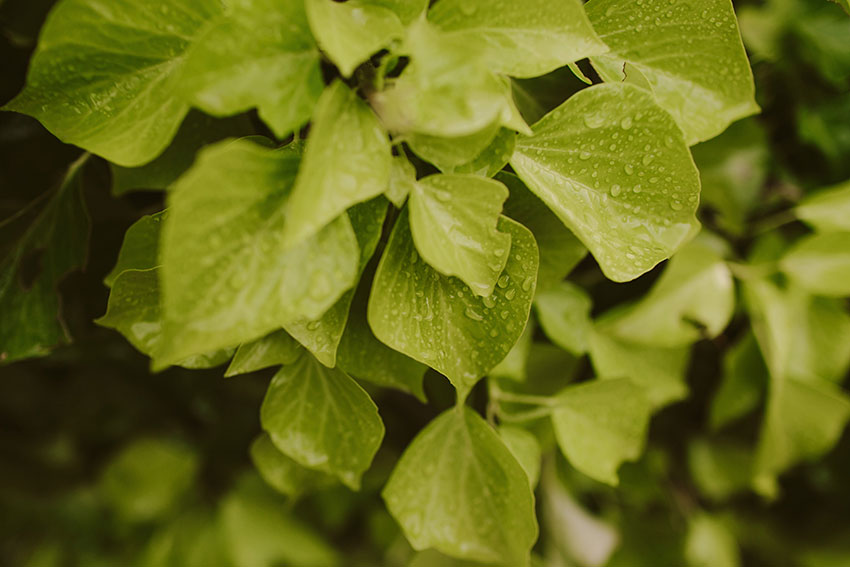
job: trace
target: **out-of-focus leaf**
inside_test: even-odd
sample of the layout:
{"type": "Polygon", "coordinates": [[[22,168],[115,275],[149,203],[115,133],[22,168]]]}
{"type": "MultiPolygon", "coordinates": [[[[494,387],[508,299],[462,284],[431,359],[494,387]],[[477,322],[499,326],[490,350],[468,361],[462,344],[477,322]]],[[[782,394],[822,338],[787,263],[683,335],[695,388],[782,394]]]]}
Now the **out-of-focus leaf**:
{"type": "Polygon", "coordinates": [[[4,108],[34,116],[61,140],[80,146],[119,165],[130,167],[141,165],[154,159],[167,147],[189,109],[189,105],[178,93],[186,53],[204,32],[207,26],[222,14],[223,5],[215,0],[153,0],[142,2],[131,0],[113,0],[106,9],[98,0],[67,0],[56,5],[41,32],[38,48],[33,58],[25,89],[4,108]]]}
{"type": "Polygon", "coordinates": [[[257,437],[251,445],[250,452],[253,463],[264,480],[277,491],[293,499],[314,488],[332,484],[334,478],[322,472],[304,467],[277,449],[268,434],[264,433],[257,437]]]}
{"type": "Polygon", "coordinates": [[[817,231],[826,232],[837,231],[850,231],[850,180],[834,187],[820,191],[805,198],[795,207],[795,212],[798,217],[817,231]]]}
{"type": "Polygon", "coordinates": [[[565,455],[575,468],[594,479],[613,485],[618,485],[617,469],[623,462],[637,460],[643,451],[651,410],[651,406],[642,388],[627,379],[608,379],[589,382],[566,388],[556,399],[557,405],[551,414],[558,444],[565,455]]]}
{"type": "Polygon", "coordinates": [[[839,300],[812,296],[796,287],[783,290],[768,280],[746,281],[744,289],[753,328],[772,379],[782,379],[789,377],[806,380],[841,381],[850,365],[850,316],[839,300]]]}
{"type": "Polygon", "coordinates": [[[536,486],[539,479],[541,460],[541,449],[537,440],[533,434],[526,430],[519,427],[511,426],[501,426],[498,430],[499,435],[505,444],[525,471],[532,489],[536,486]]]}
{"type": "Polygon", "coordinates": [[[591,26],[580,1],[570,0],[554,3],[547,0],[529,0],[523,3],[507,3],[496,6],[486,0],[442,0],[429,11],[427,18],[440,28],[469,44],[482,44],[486,63],[493,71],[518,77],[532,77],[544,74],[574,61],[606,52],[608,48],[598,37],[591,26]]]}
{"type": "Polygon", "coordinates": [[[693,147],[692,152],[700,173],[701,185],[700,204],[713,208],[718,214],[718,223],[725,229],[737,234],[742,234],[745,229],[748,216],[758,203],[759,196],[767,176],[769,156],[765,133],[753,118],[736,122],[718,137],[693,147]]]}
{"type": "Polygon", "coordinates": [[[72,165],[62,183],[40,210],[37,203],[32,204],[15,215],[0,222],[0,247],[0,346],[0,365],[27,358],[45,355],[57,345],[70,342],[71,338],[61,318],[59,296],[56,288],[67,273],[82,266],[86,260],[89,231],[89,220],[83,199],[81,180],[81,170],[87,158],[83,157],[72,165]],[[29,226],[23,227],[25,221],[30,221],[29,226]],[[34,265],[38,272],[31,273],[34,265]]]}
{"type": "Polygon", "coordinates": [[[685,555],[690,567],[739,567],[741,563],[737,542],[734,536],[724,524],[717,518],[704,513],[698,513],[690,519],[685,544],[685,555]]]}
{"type": "Polygon", "coordinates": [[[253,133],[249,119],[244,116],[221,119],[212,118],[199,112],[194,111],[189,113],[167,149],[154,160],[140,167],[123,167],[110,163],[112,178],[112,192],[116,195],[121,195],[134,190],[164,190],[171,186],[184,172],[190,168],[199,150],[206,145],[226,138],[247,136],[253,133]]]}
{"type": "Polygon", "coordinates": [[[723,360],[723,374],[721,383],[712,401],[709,414],[709,422],[712,429],[719,429],[754,410],[761,401],[768,382],[768,372],[753,333],[748,333],[727,351],[723,360]]]}
{"type": "Polygon", "coordinates": [[[172,511],[192,488],[199,464],[197,455],[188,447],[171,440],[151,438],[138,440],[124,448],[108,463],[101,476],[99,486],[106,500],[121,517],[129,521],[142,522],[155,520],[172,511]]]}
{"type": "Polygon", "coordinates": [[[283,138],[307,122],[324,87],[319,66],[320,55],[309,29],[303,3],[271,0],[232,0],[227,3],[227,10],[195,43],[187,55],[181,83],[184,96],[196,106],[213,115],[225,116],[243,112],[256,107],[260,116],[278,138],[283,138]]]}
{"type": "Polygon", "coordinates": [[[850,296],[850,232],[833,232],[835,233],[816,234],[808,236],[795,243],[785,254],[780,262],[780,267],[797,285],[811,293],[819,295],[838,297],[850,296]]]}
{"type": "Polygon", "coordinates": [[[590,296],[579,286],[565,281],[554,287],[539,292],[535,299],[535,307],[541,327],[552,342],[576,355],[584,354],[587,350],[592,323],[590,319],[590,314],[592,303],[590,296]]]}
{"type": "Polygon", "coordinates": [[[688,388],[684,378],[690,355],[689,346],[671,347],[656,347],[628,341],[606,333],[595,326],[590,336],[589,357],[599,378],[628,378],[645,389],[646,396],[655,409],[684,398],[688,395],[688,388]]]}
{"type": "Polygon", "coordinates": [[[511,173],[501,172],[495,177],[509,188],[510,195],[504,206],[504,214],[518,221],[532,232],[538,245],[540,259],[538,275],[538,290],[546,289],[560,282],[587,254],[587,249],[546,205],[524,185],[520,179],[511,173]]]}
{"type": "Polygon", "coordinates": [[[670,348],[685,346],[702,338],[713,338],[723,331],[730,319],[734,310],[735,295],[732,275],[722,256],[724,242],[718,238],[700,235],[672,258],[660,278],[645,297],[605,320],[604,331],[634,343],[670,348]]]}
{"type": "Polygon", "coordinates": [[[254,476],[241,477],[235,489],[226,495],[221,502],[219,514],[220,532],[227,547],[229,558],[235,566],[272,567],[283,565],[294,567],[333,567],[342,564],[339,556],[330,545],[286,509],[282,502],[254,476]]]}

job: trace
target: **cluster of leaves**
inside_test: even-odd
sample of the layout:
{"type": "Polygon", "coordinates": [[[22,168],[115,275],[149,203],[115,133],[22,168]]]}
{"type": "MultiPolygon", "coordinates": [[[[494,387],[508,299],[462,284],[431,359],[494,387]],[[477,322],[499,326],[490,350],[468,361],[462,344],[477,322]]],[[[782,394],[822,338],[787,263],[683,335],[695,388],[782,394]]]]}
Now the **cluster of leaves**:
{"type": "MultiPolygon", "coordinates": [[[[837,445],[850,415],[850,398],[841,385],[850,365],[850,187],[848,121],[834,119],[848,108],[850,19],[835,5],[799,0],[778,0],[740,8],[741,32],[754,54],[767,127],[749,116],[758,112],[752,75],[730,0],[501,1],[465,0],[200,0],[60,0],[43,24],[23,91],[3,108],[35,117],[49,132],[108,161],[115,196],[141,190],[164,191],[164,207],[155,205],[126,231],[115,265],[104,278],[110,298],[99,324],[118,331],[159,370],[227,366],[225,377],[276,368],[259,410],[263,432],[251,442],[250,456],[260,476],[236,473],[213,507],[201,504],[199,451],[164,437],[128,443],[99,473],[94,491],[73,496],[134,526],[159,526],[137,557],[146,565],[334,565],[341,555],[270,493],[271,489],[335,516],[327,498],[339,498],[348,515],[361,506],[375,527],[367,561],[424,566],[476,562],[491,565],[738,565],[741,551],[763,561],[823,561],[824,554],[772,545],[749,523],[751,493],[765,502],[782,502],[781,476],[798,464],[817,460],[837,445]],[[428,425],[395,438],[383,422],[399,408],[407,404],[431,400],[428,425]],[[645,445],[649,428],[672,417],[673,442],[645,445]],[[770,160],[805,144],[819,162],[770,160]],[[802,64],[818,77],[814,88],[795,76],[802,64]],[[454,401],[435,385],[441,375],[454,387],[454,401]],[[408,393],[410,399],[385,398],[388,388],[408,393]],[[674,412],[696,407],[697,422],[674,412]]],[[[7,217],[0,272],[0,364],[40,356],[69,339],[55,287],[86,258],[89,223],[83,196],[87,171],[100,162],[84,153],[54,192],[7,217]]],[[[32,560],[61,563],[65,548],[53,543],[32,560]]],[[[848,526],[832,526],[823,548],[831,550],[848,526]]]]}

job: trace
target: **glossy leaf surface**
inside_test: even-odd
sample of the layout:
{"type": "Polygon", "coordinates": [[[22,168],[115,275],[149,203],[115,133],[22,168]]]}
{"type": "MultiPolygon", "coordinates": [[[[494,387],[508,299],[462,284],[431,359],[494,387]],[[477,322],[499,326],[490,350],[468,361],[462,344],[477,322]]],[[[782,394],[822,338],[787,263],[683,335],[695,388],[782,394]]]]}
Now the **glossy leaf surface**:
{"type": "Polygon", "coordinates": [[[629,85],[597,85],[581,91],[533,125],[534,135],[518,141],[511,164],[523,181],[589,248],[607,277],[616,281],[625,281],[637,277],[674,253],[695,233],[699,226],[695,216],[699,191],[698,173],[679,129],[668,114],[658,106],[646,91],[629,85]]]}
{"type": "Polygon", "coordinates": [[[730,0],[705,0],[671,3],[667,0],[646,0],[639,3],[627,0],[591,0],[586,8],[594,28],[610,49],[609,53],[591,57],[593,65],[605,81],[619,82],[624,80],[623,68],[626,63],[647,83],[659,104],[674,116],[689,144],[708,139],[722,132],[732,121],[760,111],[754,99],[754,84],[730,0]]]}
{"type": "Polygon", "coordinates": [[[409,212],[410,230],[419,255],[432,267],[445,276],[456,276],[469,286],[477,295],[488,296],[492,293],[497,280],[505,268],[511,245],[510,235],[497,230],[502,205],[508,195],[507,189],[499,182],[472,175],[433,175],[420,180],[415,185],[409,200],[409,212]]]}
{"type": "Polygon", "coordinates": [[[527,320],[535,288],[537,261],[537,251],[532,235],[521,225],[503,217],[498,227],[512,237],[511,251],[505,268],[491,296],[480,298],[458,279],[441,275],[422,260],[416,250],[407,222],[408,216],[404,211],[399,217],[377,271],[369,302],[368,320],[378,339],[391,347],[443,373],[457,387],[460,398],[464,398],[474,383],[504,358],[521,334],[527,320]]]}

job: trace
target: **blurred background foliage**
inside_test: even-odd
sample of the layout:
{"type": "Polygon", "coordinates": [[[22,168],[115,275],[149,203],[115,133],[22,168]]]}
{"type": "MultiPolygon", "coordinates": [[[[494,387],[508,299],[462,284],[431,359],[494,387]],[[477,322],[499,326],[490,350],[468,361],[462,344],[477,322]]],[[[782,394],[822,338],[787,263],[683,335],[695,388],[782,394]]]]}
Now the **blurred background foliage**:
{"type": "MultiPolygon", "coordinates": [[[[78,218],[77,231],[91,230],[84,270],[71,272],[58,286],[65,320],[57,338],[65,344],[48,356],[0,366],[0,565],[36,567],[137,565],[144,566],[449,566],[462,564],[433,552],[414,553],[385,509],[378,494],[403,447],[433,416],[453,403],[451,388],[438,375],[426,375],[427,404],[400,393],[372,388],[389,433],[359,493],[326,482],[298,490],[276,481],[274,468],[255,469],[251,459],[262,451],[258,410],[272,370],[224,380],[223,369],[148,371],[148,361],[116,333],[91,323],[105,311],[108,292],[102,281],[114,263],[125,229],[142,215],[162,210],[160,192],[122,192],[122,172],[112,175],[104,162],[92,159],[81,183],[89,219],[78,218]]],[[[690,395],[654,416],[646,456],[621,470],[621,485],[615,489],[592,481],[568,465],[556,450],[550,426],[530,424],[545,452],[537,494],[541,533],[534,560],[544,566],[703,566],[836,567],[850,565],[850,434],[782,474],[777,484],[752,482],[753,448],[764,413],[765,368],[741,306],[729,327],[715,339],[696,343],[686,374],[690,395]],[[731,376],[743,377],[743,388],[724,393],[731,376]],[[732,406],[717,401],[722,394],[732,400],[732,406]]],[[[708,229],[725,238],[738,258],[767,259],[810,231],[787,212],[806,194],[850,180],[850,18],[837,5],[821,0],[736,1],[742,33],[752,62],[762,114],[735,124],[717,138],[692,148],[703,179],[701,219],[708,229]]],[[[82,152],[57,141],[32,118],[4,112],[0,116],[0,219],[15,219],[59,185],[67,168],[82,152]]],[[[22,85],[37,33],[53,0],[5,0],[0,3],[0,104],[12,99],[22,85]]],[[[543,395],[590,375],[589,363],[557,348],[539,332],[533,334],[525,388],[543,395]]],[[[594,315],[646,294],[662,268],[626,285],[607,282],[592,260],[585,260],[569,277],[592,295],[594,315]]],[[[553,108],[583,85],[563,70],[517,84],[518,101],[529,116],[553,108]]],[[[17,222],[0,222],[2,256],[9,252],[17,222]]],[[[478,387],[471,400],[484,407],[487,392],[478,387]]],[[[222,132],[242,131],[245,125],[222,125],[222,132]]],[[[826,307],[847,311],[846,299],[826,307]]],[[[31,269],[46,261],[34,253],[31,269]]],[[[841,339],[825,333],[823,343],[841,339]]],[[[846,381],[846,364],[838,381],[846,381]]]]}

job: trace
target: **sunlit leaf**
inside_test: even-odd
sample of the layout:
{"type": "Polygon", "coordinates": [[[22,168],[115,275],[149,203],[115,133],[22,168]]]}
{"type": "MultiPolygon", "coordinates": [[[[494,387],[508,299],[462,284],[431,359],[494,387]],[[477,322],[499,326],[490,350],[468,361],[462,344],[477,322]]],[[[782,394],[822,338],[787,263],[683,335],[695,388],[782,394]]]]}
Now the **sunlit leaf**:
{"type": "Polygon", "coordinates": [[[491,295],[498,279],[505,268],[511,246],[511,235],[497,230],[502,205],[508,195],[506,187],[497,181],[471,175],[433,175],[419,180],[414,187],[409,200],[410,230],[419,255],[432,267],[445,276],[457,276],[478,295],[485,296],[491,295]]]}
{"type": "Polygon", "coordinates": [[[554,2],[546,0],[531,0],[521,3],[507,2],[496,5],[486,0],[441,0],[428,12],[428,19],[440,28],[471,44],[482,44],[486,61],[493,71],[519,77],[531,77],[541,75],[580,59],[606,52],[608,48],[598,37],[591,26],[582,4],[577,0],[554,2]]]}
{"type": "Polygon", "coordinates": [[[511,163],[519,176],[588,247],[607,277],[616,281],[630,280],[649,270],[681,248],[700,226],[695,217],[699,191],[698,173],[679,129],[668,114],[658,106],[646,91],[629,85],[609,84],[584,89],[535,124],[533,136],[519,139],[511,163]]]}
{"type": "Polygon", "coordinates": [[[731,122],[760,110],[754,99],[754,84],[730,0],[705,0],[671,3],[667,0],[645,0],[640,3],[628,0],[591,0],[586,7],[589,18],[600,37],[611,48],[609,53],[590,57],[594,66],[605,81],[616,82],[624,80],[623,67],[626,62],[635,67],[651,85],[653,94],[660,105],[672,114],[683,131],[689,144],[709,139],[723,131],[731,122]]]}
{"type": "Polygon", "coordinates": [[[387,190],[390,180],[391,158],[389,141],[380,123],[367,104],[342,82],[337,81],[325,90],[320,99],[314,115],[310,134],[292,194],[287,205],[287,215],[289,219],[284,228],[284,240],[290,247],[315,234],[354,204],[371,199],[387,190]]]}
{"type": "Polygon", "coordinates": [[[161,249],[164,328],[163,350],[156,357],[158,365],[164,365],[189,355],[248,342],[280,328],[285,322],[298,318],[318,318],[355,282],[359,253],[357,241],[347,216],[343,215],[294,248],[285,247],[282,234],[289,218],[286,204],[300,161],[295,151],[266,149],[248,141],[241,140],[208,147],[190,171],[180,179],[169,195],[169,215],[163,230],[161,249]]]}

